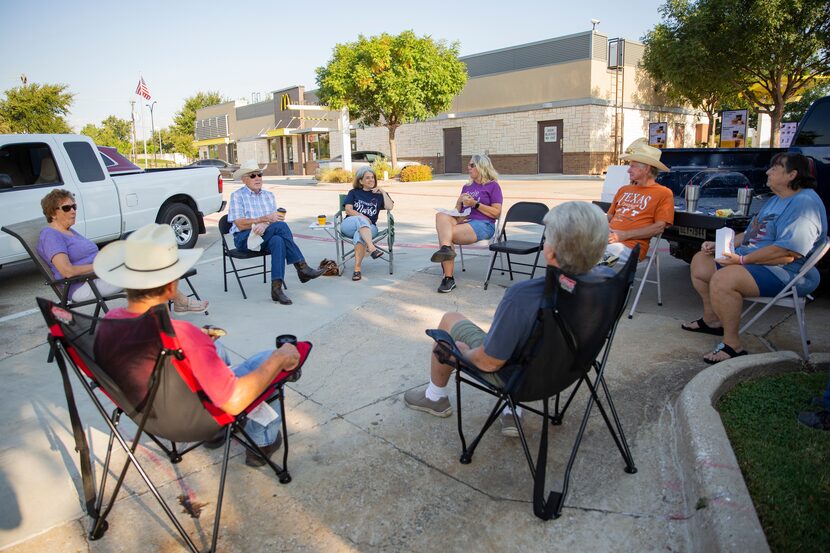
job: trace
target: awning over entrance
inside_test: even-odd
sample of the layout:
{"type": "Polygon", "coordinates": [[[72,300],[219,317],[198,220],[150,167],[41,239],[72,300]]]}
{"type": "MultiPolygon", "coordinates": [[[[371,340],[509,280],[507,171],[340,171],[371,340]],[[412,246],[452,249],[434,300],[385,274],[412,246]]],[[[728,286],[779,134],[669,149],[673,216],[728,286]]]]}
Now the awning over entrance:
{"type": "Polygon", "coordinates": [[[225,144],[229,143],[229,137],[224,137],[222,138],[208,139],[204,140],[194,141],[193,143],[195,147],[207,146],[225,144]]]}

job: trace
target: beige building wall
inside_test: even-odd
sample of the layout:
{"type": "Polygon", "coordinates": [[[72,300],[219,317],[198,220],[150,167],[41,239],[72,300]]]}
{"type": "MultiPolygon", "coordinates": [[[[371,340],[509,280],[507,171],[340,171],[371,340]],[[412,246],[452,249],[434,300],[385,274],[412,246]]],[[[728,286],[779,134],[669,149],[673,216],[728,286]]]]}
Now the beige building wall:
{"type": "Polygon", "coordinates": [[[269,130],[273,129],[274,123],[273,114],[247,119],[238,120],[236,125],[237,127],[237,135],[238,139],[241,139],[263,135],[269,130]]]}
{"type": "Polygon", "coordinates": [[[237,144],[238,159],[241,164],[248,160],[252,159],[256,159],[257,163],[263,165],[269,163],[269,154],[267,140],[263,139],[256,140],[249,140],[239,141],[237,144]]]}
{"type": "Polygon", "coordinates": [[[229,140],[232,142],[237,139],[236,132],[236,120],[235,101],[231,101],[199,109],[197,112],[196,120],[220,116],[227,115],[228,130],[229,140]]]}

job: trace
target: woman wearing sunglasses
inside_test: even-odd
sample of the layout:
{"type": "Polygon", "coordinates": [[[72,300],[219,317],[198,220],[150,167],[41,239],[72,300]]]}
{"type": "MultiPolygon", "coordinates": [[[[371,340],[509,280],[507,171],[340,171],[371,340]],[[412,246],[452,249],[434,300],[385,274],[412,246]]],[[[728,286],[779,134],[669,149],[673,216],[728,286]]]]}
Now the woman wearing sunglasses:
{"type": "MultiPolygon", "coordinates": [[[[49,225],[41,231],[36,251],[49,265],[56,279],[69,278],[94,272],[92,262],[98,253],[98,246],[70,227],[76,223],[77,205],[71,192],[63,189],[53,189],[41,201],[42,211],[49,225]]],[[[204,312],[207,308],[209,302],[187,297],[179,291],[174,300],[174,313],[204,312]]],[[[95,297],[91,287],[86,283],[71,283],[68,297],[74,302],[88,301],[95,297]]],[[[96,288],[104,297],[123,291],[99,279],[95,279],[96,288]]]]}
{"type": "Polygon", "coordinates": [[[443,270],[443,278],[437,292],[448,293],[456,287],[454,279],[454,259],[456,255],[453,244],[465,245],[491,238],[495,232],[495,223],[501,213],[503,198],[501,189],[497,181],[498,175],[487,155],[477,154],[472,156],[468,165],[468,171],[471,181],[463,187],[455,207],[460,214],[469,208],[469,214],[462,217],[453,216],[440,212],[436,214],[436,227],[440,248],[431,257],[431,262],[440,262],[443,270]]]}

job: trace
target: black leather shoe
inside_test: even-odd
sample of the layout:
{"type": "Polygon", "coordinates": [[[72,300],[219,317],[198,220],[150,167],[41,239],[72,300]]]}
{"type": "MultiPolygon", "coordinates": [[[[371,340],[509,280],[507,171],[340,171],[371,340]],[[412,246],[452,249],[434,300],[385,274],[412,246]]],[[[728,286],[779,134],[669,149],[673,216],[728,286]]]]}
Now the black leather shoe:
{"type": "Polygon", "coordinates": [[[316,278],[320,276],[324,272],[319,269],[313,269],[307,265],[306,261],[301,261],[294,264],[295,268],[296,268],[299,280],[303,283],[316,278]]]}
{"type": "Polygon", "coordinates": [[[283,292],[282,287],[282,280],[273,280],[271,284],[271,294],[272,300],[284,305],[290,305],[294,302],[283,292]]]}
{"type": "MultiPolygon", "coordinates": [[[[253,467],[260,467],[265,465],[266,463],[261,457],[247,449],[246,450],[245,465],[253,467]]],[[[282,443],[281,431],[272,445],[262,446],[260,448],[268,458],[281,447],[282,443]]]]}

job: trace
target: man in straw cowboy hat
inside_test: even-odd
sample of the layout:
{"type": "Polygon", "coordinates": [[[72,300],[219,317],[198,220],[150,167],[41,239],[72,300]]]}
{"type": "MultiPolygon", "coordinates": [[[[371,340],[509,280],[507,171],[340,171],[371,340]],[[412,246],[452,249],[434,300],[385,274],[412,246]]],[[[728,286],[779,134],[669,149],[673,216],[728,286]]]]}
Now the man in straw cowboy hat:
{"type": "Polygon", "coordinates": [[[233,175],[235,179],[241,179],[244,185],[230,195],[228,222],[233,224],[230,230],[233,234],[235,247],[241,251],[249,251],[249,238],[252,234],[261,238],[260,249],[271,253],[271,296],[273,301],[289,306],[292,302],[283,291],[283,283],[286,264],[294,264],[300,281],[304,283],[321,275],[322,271],[308,266],[301,251],[294,241],[290,228],[284,221],[285,211],[278,211],[274,194],[262,188],[262,170],[255,160],[247,160],[233,175]]]}
{"type": "Polygon", "coordinates": [[[650,239],[659,234],[668,226],[674,223],[674,199],[672,191],[656,182],[655,178],[660,171],[669,171],[668,167],[660,161],[661,150],[648,145],[646,139],[642,138],[632,143],[619,159],[629,161],[628,173],[630,178],[630,184],[622,187],[618,190],[608,210],[609,232],[607,254],[618,257],[620,262],[625,262],[635,244],[640,244],[640,260],[644,259],[649,248],[650,239]]]}
{"type": "MultiPolygon", "coordinates": [[[[169,226],[152,223],[137,230],[126,239],[114,242],[102,249],[93,262],[94,271],[102,280],[126,290],[128,304],[126,308],[118,308],[108,311],[106,319],[124,319],[140,316],[156,305],[167,303],[176,295],[178,279],[197,262],[204,249],[178,250],[174,233],[169,226]]],[[[293,345],[285,344],[276,350],[266,350],[254,355],[235,367],[230,368],[230,360],[221,343],[215,342],[204,330],[184,321],[174,319],[172,323],[184,353],[190,359],[194,376],[212,402],[228,414],[236,415],[253,402],[282,370],[291,371],[299,364],[299,353],[293,345]]],[[[265,403],[257,407],[261,412],[247,419],[245,429],[257,445],[270,457],[282,444],[279,415],[265,403]]],[[[114,343],[96,344],[96,354],[115,355],[112,349],[123,345],[114,343]]],[[[266,463],[248,450],[245,463],[251,466],[261,466],[266,463]]],[[[140,351],[136,357],[140,363],[140,351]]],[[[218,448],[221,442],[212,445],[218,448]]]]}

